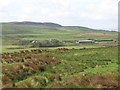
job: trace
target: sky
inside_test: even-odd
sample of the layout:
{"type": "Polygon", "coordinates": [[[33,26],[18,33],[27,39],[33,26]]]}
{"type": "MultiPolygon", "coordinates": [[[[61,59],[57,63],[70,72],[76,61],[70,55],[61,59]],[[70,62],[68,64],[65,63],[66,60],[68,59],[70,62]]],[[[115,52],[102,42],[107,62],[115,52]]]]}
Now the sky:
{"type": "Polygon", "coordinates": [[[64,26],[83,26],[96,29],[116,30],[118,29],[118,1],[120,0],[0,0],[0,22],[4,22],[21,21],[25,21],[44,22],[51,22],[60,24],[64,26]]]}

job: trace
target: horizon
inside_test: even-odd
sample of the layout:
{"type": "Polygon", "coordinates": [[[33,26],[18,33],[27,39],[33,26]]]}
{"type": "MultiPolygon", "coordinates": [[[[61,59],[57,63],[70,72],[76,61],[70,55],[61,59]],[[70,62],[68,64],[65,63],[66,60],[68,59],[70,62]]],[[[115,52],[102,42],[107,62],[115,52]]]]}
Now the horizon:
{"type": "Polygon", "coordinates": [[[85,26],[78,25],[80,26],[76,25],[63,25],[59,23],[51,22],[49,22],[45,21],[47,22],[43,22],[35,21],[37,22],[33,21],[10,21],[8,22],[0,22],[1,23],[6,23],[19,22],[27,22],[40,23],[52,23],[57,24],[63,26],[77,26],[75,27],[79,26],[77,27],[83,27],[92,29],[99,30],[111,31],[115,31],[119,32],[117,28],[116,30],[104,29],[93,28],[85,26]]]}

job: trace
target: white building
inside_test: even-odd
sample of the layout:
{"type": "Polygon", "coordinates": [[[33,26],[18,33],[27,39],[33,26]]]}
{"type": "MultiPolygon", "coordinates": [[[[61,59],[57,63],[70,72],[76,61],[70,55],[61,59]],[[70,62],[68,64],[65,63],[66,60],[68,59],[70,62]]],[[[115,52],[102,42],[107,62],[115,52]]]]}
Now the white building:
{"type": "Polygon", "coordinates": [[[75,43],[92,43],[94,41],[90,40],[80,40],[75,43]]]}
{"type": "Polygon", "coordinates": [[[39,41],[34,40],[30,43],[35,43],[39,41]]]}

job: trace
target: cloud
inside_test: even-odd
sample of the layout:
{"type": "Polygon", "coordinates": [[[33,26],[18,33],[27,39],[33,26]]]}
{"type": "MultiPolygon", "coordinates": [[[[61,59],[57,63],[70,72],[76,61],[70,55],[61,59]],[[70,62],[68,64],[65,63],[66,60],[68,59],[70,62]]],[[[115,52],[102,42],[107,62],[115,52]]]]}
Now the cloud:
{"type": "Polygon", "coordinates": [[[4,22],[5,21],[28,21],[47,22],[54,22],[59,23],[63,25],[82,25],[95,28],[105,28],[109,27],[112,28],[116,28],[117,26],[117,19],[118,11],[117,13],[118,0],[0,0],[0,21],[4,22]]]}

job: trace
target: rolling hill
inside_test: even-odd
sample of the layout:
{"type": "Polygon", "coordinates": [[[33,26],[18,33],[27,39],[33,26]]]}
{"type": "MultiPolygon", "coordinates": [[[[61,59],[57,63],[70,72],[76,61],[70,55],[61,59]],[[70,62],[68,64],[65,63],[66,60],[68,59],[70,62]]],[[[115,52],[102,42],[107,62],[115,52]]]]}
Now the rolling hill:
{"type": "Polygon", "coordinates": [[[37,22],[5,22],[7,23],[2,23],[3,45],[11,45],[17,42],[19,41],[17,40],[38,40],[42,41],[43,40],[56,39],[62,41],[67,41],[65,40],[74,41],[80,40],[97,39],[108,39],[117,40],[117,36],[118,34],[117,32],[113,32],[102,30],[91,29],[91,28],[80,26],[63,26],[59,24],[53,23],[43,22],[45,23],[37,22]]]}
{"type": "Polygon", "coordinates": [[[2,73],[0,73],[1,78],[2,76],[2,87],[5,88],[111,88],[118,87],[118,63],[118,43],[117,45],[118,38],[118,34],[117,32],[113,32],[102,30],[97,30],[85,27],[79,26],[64,26],[54,23],[27,22],[11,22],[7,23],[2,23],[2,39],[3,43],[2,48],[3,48],[2,55],[2,61],[1,59],[2,67],[2,73]],[[32,43],[30,41],[34,42],[32,41],[42,42],[44,45],[43,41],[47,45],[55,43],[60,41],[64,45],[52,47],[32,47],[29,45],[35,44],[39,44],[37,43],[32,43]],[[75,43],[72,41],[77,41],[80,40],[93,40],[93,42],[91,43],[75,43]],[[20,45],[20,40],[21,42],[25,41],[24,45],[20,45]],[[30,42],[30,44],[26,45],[27,42],[30,42]]]}
{"type": "Polygon", "coordinates": [[[61,31],[61,29],[64,33],[64,31],[68,31],[69,28],[69,32],[71,30],[73,30],[75,33],[77,29],[78,33],[80,31],[90,31],[88,32],[94,31],[99,32],[103,31],[108,32],[104,30],[102,30],[96,31],[95,29],[87,28],[88,27],[76,26],[63,26],[59,24],[54,23],[50,23],[46,22],[47,23],[35,22],[29,22],[25,21],[27,22],[14,22],[2,23],[3,29],[3,33],[1,34],[20,34],[24,33],[22,34],[38,33],[38,32],[43,30],[47,32],[48,31],[56,31],[54,30],[61,31]],[[35,31],[33,32],[31,32],[31,29],[35,31]]]}

